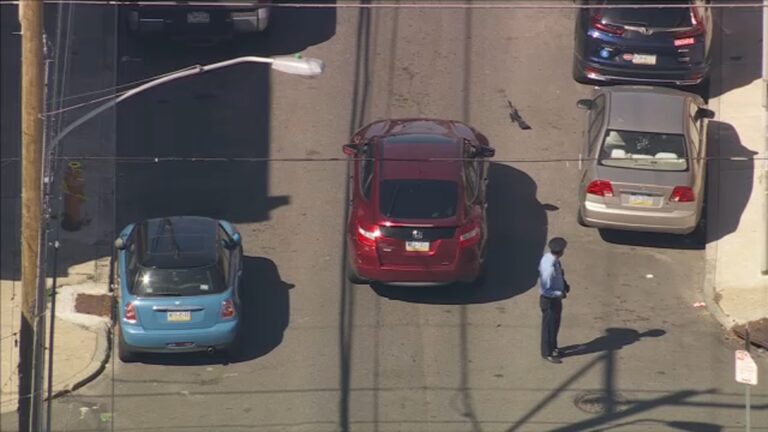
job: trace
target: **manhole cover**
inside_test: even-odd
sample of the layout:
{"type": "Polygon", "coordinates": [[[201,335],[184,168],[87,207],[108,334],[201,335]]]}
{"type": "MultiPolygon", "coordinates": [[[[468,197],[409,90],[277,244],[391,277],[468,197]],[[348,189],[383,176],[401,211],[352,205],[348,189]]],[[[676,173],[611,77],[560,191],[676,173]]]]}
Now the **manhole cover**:
{"type": "Polygon", "coordinates": [[[627,404],[627,399],[618,393],[607,394],[607,393],[600,391],[594,391],[581,394],[576,397],[574,401],[576,407],[585,412],[592,414],[602,414],[612,412],[618,412],[624,410],[627,404]]]}

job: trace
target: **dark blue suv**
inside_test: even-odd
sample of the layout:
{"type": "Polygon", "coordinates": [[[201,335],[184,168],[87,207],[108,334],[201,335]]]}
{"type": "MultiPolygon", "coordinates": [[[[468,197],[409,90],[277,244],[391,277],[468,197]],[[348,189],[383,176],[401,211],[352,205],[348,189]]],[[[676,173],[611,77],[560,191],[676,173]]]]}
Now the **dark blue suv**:
{"type": "Polygon", "coordinates": [[[591,0],[585,3],[599,7],[580,9],[577,17],[573,66],[573,76],[576,81],[584,83],[597,82],[625,82],[681,85],[696,85],[705,80],[709,70],[712,33],[712,22],[710,10],[706,6],[707,0],[591,0]],[[615,7],[619,5],[678,5],[688,3],[687,7],[615,7]]]}

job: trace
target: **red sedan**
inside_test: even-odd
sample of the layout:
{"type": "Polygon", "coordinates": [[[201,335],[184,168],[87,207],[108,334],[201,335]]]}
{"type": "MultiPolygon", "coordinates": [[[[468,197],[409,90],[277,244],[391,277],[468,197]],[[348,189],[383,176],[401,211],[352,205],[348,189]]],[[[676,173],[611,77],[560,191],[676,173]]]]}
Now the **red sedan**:
{"type": "Polygon", "coordinates": [[[488,178],[488,158],[493,157],[496,151],[489,146],[486,137],[462,122],[432,119],[398,119],[374,122],[360,129],[352,138],[352,143],[344,146],[344,151],[351,159],[350,192],[351,205],[347,227],[348,260],[347,275],[352,283],[381,282],[395,284],[446,284],[456,282],[475,282],[483,279],[487,234],[486,211],[486,189],[488,178]]]}

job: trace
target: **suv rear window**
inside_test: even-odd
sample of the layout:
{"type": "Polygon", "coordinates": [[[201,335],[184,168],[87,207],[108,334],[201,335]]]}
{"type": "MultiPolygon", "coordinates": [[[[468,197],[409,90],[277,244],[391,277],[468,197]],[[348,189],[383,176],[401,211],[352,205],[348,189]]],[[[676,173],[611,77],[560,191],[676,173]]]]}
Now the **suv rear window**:
{"type": "MultiPolygon", "coordinates": [[[[597,13],[601,13],[605,21],[610,23],[624,25],[660,28],[684,28],[691,27],[692,25],[690,8],[675,8],[671,7],[661,8],[628,8],[616,8],[594,9],[597,13]]],[[[642,4],[646,5],[651,4],[678,4],[685,3],[678,0],[640,0],[630,1],[622,0],[620,1],[608,1],[607,4],[619,4],[623,5],[642,4]]]]}
{"type": "Polygon", "coordinates": [[[142,297],[177,296],[190,296],[220,293],[226,290],[223,272],[215,265],[205,267],[176,269],[165,269],[143,268],[138,274],[132,290],[132,294],[142,297]]]}
{"type": "Polygon", "coordinates": [[[455,181],[432,180],[382,180],[380,190],[380,208],[383,216],[401,219],[437,219],[455,216],[458,200],[458,185],[455,181]]]}
{"type": "Polygon", "coordinates": [[[668,171],[684,171],[688,170],[685,136],[678,134],[669,134],[614,130],[608,130],[605,137],[599,156],[600,165],[622,168],[668,171]]]}

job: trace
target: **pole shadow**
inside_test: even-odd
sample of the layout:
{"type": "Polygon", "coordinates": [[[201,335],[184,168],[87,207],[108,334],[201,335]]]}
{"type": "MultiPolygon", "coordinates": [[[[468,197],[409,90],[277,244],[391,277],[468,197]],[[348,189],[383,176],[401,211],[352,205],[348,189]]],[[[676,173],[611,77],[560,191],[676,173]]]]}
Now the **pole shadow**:
{"type": "Polygon", "coordinates": [[[644,338],[651,338],[660,337],[666,334],[666,331],[659,329],[648,330],[641,333],[636,330],[627,328],[607,328],[604,335],[596,338],[586,343],[565,346],[560,348],[563,358],[591,354],[608,351],[614,351],[619,350],[626,346],[633,344],[644,338]]]}
{"type": "Polygon", "coordinates": [[[444,286],[402,287],[374,283],[372,287],[378,295],[392,299],[424,304],[473,304],[494,302],[523,294],[536,285],[538,277],[538,264],[546,243],[548,226],[545,207],[537,199],[537,186],[534,180],[526,173],[513,167],[498,163],[491,163],[489,169],[488,200],[488,241],[487,276],[484,284],[456,284],[444,286]]]}

